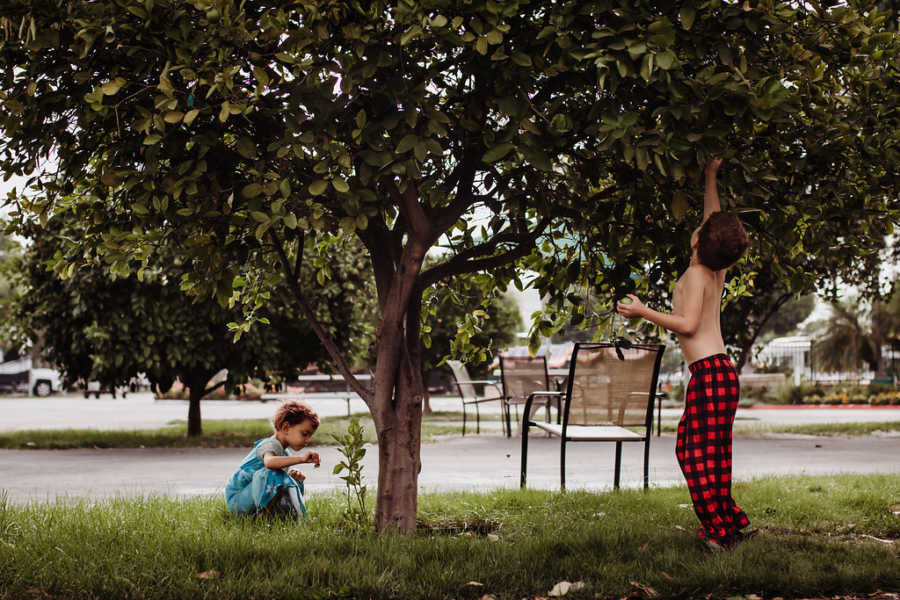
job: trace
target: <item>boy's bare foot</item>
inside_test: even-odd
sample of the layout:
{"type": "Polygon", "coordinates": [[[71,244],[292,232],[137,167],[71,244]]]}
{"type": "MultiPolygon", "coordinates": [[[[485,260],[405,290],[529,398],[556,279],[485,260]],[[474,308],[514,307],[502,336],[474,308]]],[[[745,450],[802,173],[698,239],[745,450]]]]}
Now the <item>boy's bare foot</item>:
{"type": "Polygon", "coordinates": [[[754,537],[760,533],[759,528],[752,528],[744,531],[739,531],[735,532],[734,537],[736,543],[744,542],[754,537]]]}
{"type": "Polygon", "coordinates": [[[716,541],[708,538],[700,538],[706,550],[712,553],[718,553],[726,551],[728,548],[716,541]]]}

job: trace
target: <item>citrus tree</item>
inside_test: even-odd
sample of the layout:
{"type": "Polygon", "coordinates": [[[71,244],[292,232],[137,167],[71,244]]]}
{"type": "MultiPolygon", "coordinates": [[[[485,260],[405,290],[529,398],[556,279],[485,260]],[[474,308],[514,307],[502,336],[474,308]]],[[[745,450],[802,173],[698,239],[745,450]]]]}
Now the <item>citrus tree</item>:
{"type": "MultiPolygon", "coordinates": [[[[235,336],[259,325],[263,307],[278,300],[271,289],[283,286],[338,368],[371,409],[378,439],[377,529],[415,529],[422,401],[422,298],[428,287],[453,277],[471,277],[486,288],[535,285],[552,308],[534,323],[532,344],[566,323],[582,323],[587,316],[568,292],[573,282],[591,286],[610,301],[625,288],[672,280],[688,245],[690,206],[702,194],[700,171],[708,154],[725,155],[735,167],[722,174],[730,208],[740,212],[766,259],[832,250],[835,240],[807,242],[804,232],[821,220],[859,218],[879,234],[896,215],[896,41],[876,3],[679,2],[433,0],[421,1],[142,0],[33,2],[8,0],[1,23],[0,57],[7,67],[0,75],[0,163],[9,173],[31,173],[36,192],[16,196],[14,217],[43,222],[60,211],[77,211],[88,225],[81,243],[98,246],[109,271],[123,275],[144,270],[159,248],[177,248],[186,292],[245,307],[245,319],[232,325],[235,336]],[[373,389],[354,379],[334,337],[320,324],[308,291],[333,273],[321,250],[338,230],[358,237],[367,250],[378,308],[373,389]],[[422,268],[426,253],[438,243],[449,250],[438,265],[422,268]]],[[[80,264],[60,257],[54,268],[66,275],[80,264]]],[[[784,279],[801,284],[807,274],[787,266],[784,279]]],[[[747,272],[729,288],[740,295],[750,281],[747,272]]],[[[851,258],[868,251],[848,247],[851,258]]]]}

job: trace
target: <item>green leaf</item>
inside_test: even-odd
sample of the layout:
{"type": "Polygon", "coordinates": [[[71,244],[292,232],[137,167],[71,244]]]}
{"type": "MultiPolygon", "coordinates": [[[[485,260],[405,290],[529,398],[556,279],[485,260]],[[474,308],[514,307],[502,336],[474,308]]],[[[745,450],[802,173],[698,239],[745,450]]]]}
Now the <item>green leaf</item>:
{"type": "Polygon", "coordinates": [[[328,187],[328,181],[323,179],[319,179],[309,185],[308,188],[309,193],[315,196],[319,195],[324,194],[328,187]]]}
{"type": "Polygon", "coordinates": [[[288,179],[284,177],[279,184],[279,190],[283,198],[289,198],[292,190],[288,179]]]}
{"type": "Polygon", "coordinates": [[[672,213],[676,220],[682,221],[690,207],[690,196],[685,192],[681,190],[677,190],[673,195],[671,209],[672,213]]]}
{"type": "Polygon", "coordinates": [[[395,148],[395,152],[399,154],[403,154],[413,149],[420,139],[414,134],[408,134],[403,137],[395,148]]]}
{"type": "Polygon", "coordinates": [[[686,30],[690,30],[694,22],[696,14],[696,9],[690,6],[682,6],[679,12],[679,16],[682,26],[686,30]]]}
{"type": "Polygon", "coordinates": [[[478,53],[482,55],[486,55],[488,50],[488,41],[483,35],[476,40],[475,48],[478,53]]]}
{"type": "Polygon", "coordinates": [[[262,223],[270,221],[269,215],[260,211],[251,211],[251,217],[258,222],[262,223]]]}
{"type": "Polygon", "coordinates": [[[250,138],[246,136],[242,136],[237,140],[236,149],[241,156],[248,159],[255,159],[257,156],[257,148],[255,142],[250,138]]]}
{"type": "Polygon", "coordinates": [[[100,89],[104,95],[113,95],[117,94],[120,89],[125,85],[126,81],[122,77],[118,77],[102,85],[100,89]]]}
{"type": "Polygon", "coordinates": [[[497,29],[493,29],[487,33],[486,38],[487,42],[492,45],[497,45],[503,43],[503,33],[497,29]]]}
{"type": "Polygon", "coordinates": [[[241,190],[241,194],[246,198],[253,198],[258,196],[262,193],[263,189],[262,185],[258,183],[252,183],[247,185],[241,190]]]}
{"type": "Polygon", "coordinates": [[[284,218],[285,226],[292,230],[296,228],[298,223],[296,216],[292,213],[288,213],[284,218]]]}
{"type": "Polygon", "coordinates": [[[199,114],[199,109],[192,109],[186,113],[183,119],[183,123],[186,125],[190,125],[196,118],[199,114]]]}
{"type": "Polygon", "coordinates": [[[163,137],[159,134],[152,134],[146,137],[145,137],[143,141],[143,145],[154,145],[158,143],[163,137]]]}
{"type": "Polygon", "coordinates": [[[525,67],[529,67],[533,66],[533,62],[531,57],[525,53],[519,52],[514,52],[511,56],[512,61],[521,66],[525,67]]]}
{"type": "Polygon", "coordinates": [[[489,149],[482,157],[481,161],[488,163],[492,163],[501,159],[509,153],[515,147],[514,144],[508,142],[500,144],[489,149]]]}
{"type": "Polygon", "coordinates": [[[170,124],[179,122],[183,119],[184,115],[181,111],[169,111],[165,113],[163,118],[165,122],[170,124]]]}
{"type": "Polygon", "coordinates": [[[270,83],[270,78],[265,70],[258,66],[253,69],[254,76],[260,84],[265,87],[270,83]]]}
{"type": "Polygon", "coordinates": [[[341,177],[336,177],[332,179],[331,184],[336,191],[344,193],[349,192],[350,187],[346,180],[341,177]]]}

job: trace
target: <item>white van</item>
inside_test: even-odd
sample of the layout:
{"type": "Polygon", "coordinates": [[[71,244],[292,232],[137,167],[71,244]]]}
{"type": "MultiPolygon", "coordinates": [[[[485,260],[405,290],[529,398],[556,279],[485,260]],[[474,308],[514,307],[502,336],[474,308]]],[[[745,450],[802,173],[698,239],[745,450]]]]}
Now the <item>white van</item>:
{"type": "Polygon", "coordinates": [[[43,397],[63,391],[61,384],[61,377],[59,372],[51,368],[34,368],[32,358],[29,354],[18,359],[0,363],[0,391],[18,392],[43,397]]]}

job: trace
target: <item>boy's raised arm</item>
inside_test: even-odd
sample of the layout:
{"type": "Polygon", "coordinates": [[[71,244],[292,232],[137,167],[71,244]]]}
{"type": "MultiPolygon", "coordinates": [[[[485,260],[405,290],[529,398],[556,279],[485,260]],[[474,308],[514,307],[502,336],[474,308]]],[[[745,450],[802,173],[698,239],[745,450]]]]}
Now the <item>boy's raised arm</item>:
{"type": "Polygon", "coordinates": [[[704,221],[711,213],[721,211],[721,207],[717,187],[717,171],[723,159],[718,157],[708,157],[704,171],[705,179],[704,204],[704,221]]]}

